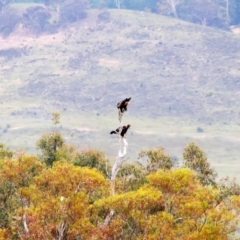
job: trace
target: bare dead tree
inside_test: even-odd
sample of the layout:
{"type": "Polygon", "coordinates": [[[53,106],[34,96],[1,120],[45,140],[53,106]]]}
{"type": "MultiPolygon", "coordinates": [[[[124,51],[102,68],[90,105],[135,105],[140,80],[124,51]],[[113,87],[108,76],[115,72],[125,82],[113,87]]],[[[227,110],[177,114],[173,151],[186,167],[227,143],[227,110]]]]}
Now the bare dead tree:
{"type": "Polygon", "coordinates": [[[225,9],[226,9],[225,13],[226,11],[226,17],[228,25],[230,22],[230,18],[231,20],[230,15],[229,10],[230,12],[229,7],[229,0],[225,0],[226,4],[225,9]]]}
{"type": "MultiPolygon", "coordinates": [[[[110,182],[111,180],[111,194],[114,195],[115,195],[115,181],[117,174],[120,169],[122,165],[126,160],[125,157],[127,153],[128,142],[127,141],[125,137],[123,137],[120,135],[121,131],[119,131],[119,145],[118,154],[112,168],[110,182]]],[[[103,225],[103,227],[108,225],[114,214],[114,210],[111,209],[109,213],[105,219],[103,225]]]]}
{"type": "Polygon", "coordinates": [[[3,13],[5,7],[9,5],[11,2],[11,0],[0,0],[0,12],[3,13]]]}
{"type": "Polygon", "coordinates": [[[112,168],[111,175],[111,185],[112,195],[116,194],[115,193],[115,181],[117,174],[120,169],[122,165],[125,161],[126,159],[124,158],[127,153],[128,142],[127,141],[125,137],[121,137],[120,132],[119,135],[119,144],[118,155],[114,164],[112,168]]]}
{"type": "Polygon", "coordinates": [[[181,0],[166,0],[166,3],[170,6],[168,7],[172,10],[171,11],[176,19],[177,17],[178,19],[177,9],[176,11],[176,6],[179,5],[181,0]]]}
{"type": "MultiPolygon", "coordinates": [[[[127,141],[125,137],[126,136],[121,136],[121,134],[123,126],[121,126],[119,127],[118,136],[119,142],[118,153],[115,161],[112,167],[111,172],[111,176],[110,180],[111,184],[111,194],[114,195],[115,195],[115,182],[117,174],[120,169],[125,161],[126,161],[125,157],[127,153],[128,142],[127,141]]],[[[103,225],[103,227],[108,225],[112,218],[114,214],[114,210],[112,208],[109,213],[105,219],[103,225]]],[[[120,124],[121,124],[121,120],[124,112],[122,112],[120,120],[120,124]]]]}
{"type": "Polygon", "coordinates": [[[67,237],[67,230],[68,226],[66,222],[64,221],[63,221],[58,225],[57,230],[57,239],[60,240],[65,240],[67,239],[66,235],[67,237]]]}
{"type": "Polygon", "coordinates": [[[24,229],[26,233],[29,233],[29,230],[27,222],[26,213],[24,213],[23,218],[22,217],[24,229]]]}
{"type": "Polygon", "coordinates": [[[122,8],[121,7],[121,0],[115,0],[115,3],[118,9],[122,8]]]}
{"type": "MultiPolygon", "coordinates": [[[[29,199],[28,199],[24,197],[20,194],[19,193],[19,198],[21,202],[22,206],[23,214],[21,218],[20,219],[22,220],[22,224],[24,229],[24,233],[28,235],[30,232],[28,225],[27,217],[26,212],[27,208],[28,210],[29,204],[29,199]]],[[[19,231],[19,235],[20,234],[19,236],[21,235],[19,231]]]]}
{"type": "Polygon", "coordinates": [[[17,231],[18,237],[22,240],[24,239],[22,235],[26,235],[27,236],[30,232],[29,228],[28,227],[28,223],[26,214],[25,212],[22,216],[22,217],[17,216],[13,216],[12,219],[15,220],[22,222],[23,230],[25,231],[17,231]]]}

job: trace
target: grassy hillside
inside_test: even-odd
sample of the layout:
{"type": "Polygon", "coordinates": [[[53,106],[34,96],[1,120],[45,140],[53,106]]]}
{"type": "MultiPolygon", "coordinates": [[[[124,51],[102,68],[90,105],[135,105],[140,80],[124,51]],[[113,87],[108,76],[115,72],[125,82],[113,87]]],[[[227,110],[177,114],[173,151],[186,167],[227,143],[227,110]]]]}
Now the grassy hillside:
{"type": "Polygon", "coordinates": [[[108,133],[118,127],[116,103],[126,97],[132,97],[131,107],[124,117],[124,123],[130,123],[132,128],[128,135],[130,160],[136,160],[138,152],[143,148],[161,145],[172,155],[180,159],[184,147],[187,142],[194,140],[206,151],[212,164],[223,174],[237,175],[240,139],[238,134],[239,130],[240,66],[239,50],[240,46],[240,39],[231,33],[200,26],[153,14],[123,10],[110,10],[104,19],[98,16],[102,11],[90,10],[87,19],[69,26],[52,35],[31,36],[21,29],[7,38],[0,40],[0,76],[1,80],[0,95],[1,112],[0,123],[1,141],[16,149],[21,147],[27,150],[35,151],[35,143],[42,133],[51,129],[51,112],[57,110],[62,114],[62,131],[70,141],[81,147],[97,147],[103,149],[113,160],[117,146],[117,140],[108,133]]]}

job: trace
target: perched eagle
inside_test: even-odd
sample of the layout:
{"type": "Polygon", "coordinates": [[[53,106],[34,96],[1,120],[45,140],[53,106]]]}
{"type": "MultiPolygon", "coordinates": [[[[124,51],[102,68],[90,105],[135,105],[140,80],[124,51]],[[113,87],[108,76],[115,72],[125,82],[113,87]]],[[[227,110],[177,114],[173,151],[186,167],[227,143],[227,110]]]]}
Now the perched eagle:
{"type": "Polygon", "coordinates": [[[130,98],[126,98],[126,99],[122,101],[117,104],[117,108],[119,109],[119,112],[124,113],[122,112],[127,111],[127,106],[129,103],[131,99],[131,96],[130,98]]]}
{"type": "Polygon", "coordinates": [[[115,130],[116,131],[111,131],[110,134],[118,134],[121,129],[121,134],[120,132],[121,137],[125,137],[125,135],[130,127],[129,123],[127,126],[120,127],[115,130]]]}

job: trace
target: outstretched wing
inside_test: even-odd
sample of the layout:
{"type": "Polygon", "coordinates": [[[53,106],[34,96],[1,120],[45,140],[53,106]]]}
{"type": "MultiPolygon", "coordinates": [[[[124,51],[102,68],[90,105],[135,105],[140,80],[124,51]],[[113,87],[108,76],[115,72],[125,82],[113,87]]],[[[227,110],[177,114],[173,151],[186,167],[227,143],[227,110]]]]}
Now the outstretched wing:
{"type": "Polygon", "coordinates": [[[119,133],[119,129],[118,127],[115,131],[111,131],[110,134],[115,134],[119,133]]]}

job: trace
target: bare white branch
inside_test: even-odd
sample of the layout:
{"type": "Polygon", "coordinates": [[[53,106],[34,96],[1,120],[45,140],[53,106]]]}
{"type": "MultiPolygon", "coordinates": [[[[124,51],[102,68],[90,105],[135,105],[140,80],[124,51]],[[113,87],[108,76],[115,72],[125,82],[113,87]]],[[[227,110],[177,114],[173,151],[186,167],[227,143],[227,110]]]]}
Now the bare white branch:
{"type": "Polygon", "coordinates": [[[105,219],[104,224],[103,222],[103,227],[107,226],[112,218],[114,214],[114,210],[110,210],[110,212],[105,219]]]}
{"type": "Polygon", "coordinates": [[[57,229],[58,236],[58,240],[62,240],[66,239],[66,238],[65,234],[66,236],[67,225],[63,220],[59,225],[57,229]]]}
{"type": "Polygon", "coordinates": [[[122,8],[121,7],[121,0],[115,0],[115,3],[118,9],[122,8]]]}
{"type": "Polygon", "coordinates": [[[24,229],[26,233],[29,233],[29,229],[27,224],[27,220],[25,212],[22,219],[23,221],[23,223],[24,229]]]}
{"type": "Polygon", "coordinates": [[[180,4],[180,0],[165,0],[167,4],[168,5],[170,10],[173,14],[175,18],[178,18],[177,9],[176,10],[177,5],[179,5],[180,4]]]}
{"type": "MultiPolygon", "coordinates": [[[[120,126],[119,129],[118,133],[119,139],[119,143],[118,154],[114,163],[112,167],[110,180],[111,182],[111,194],[114,195],[115,193],[115,181],[117,174],[125,160],[127,159],[123,158],[126,156],[127,152],[128,143],[125,137],[122,137],[121,134],[123,126],[120,126]]],[[[114,215],[114,211],[112,208],[109,213],[106,217],[102,226],[103,227],[108,225],[114,215]]],[[[124,113],[124,110],[122,113],[120,109],[119,112],[119,120],[121,124],[122,117],[124,113]]]]}

